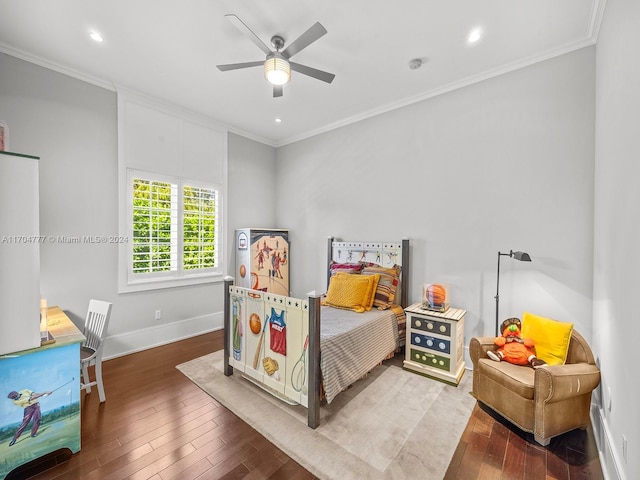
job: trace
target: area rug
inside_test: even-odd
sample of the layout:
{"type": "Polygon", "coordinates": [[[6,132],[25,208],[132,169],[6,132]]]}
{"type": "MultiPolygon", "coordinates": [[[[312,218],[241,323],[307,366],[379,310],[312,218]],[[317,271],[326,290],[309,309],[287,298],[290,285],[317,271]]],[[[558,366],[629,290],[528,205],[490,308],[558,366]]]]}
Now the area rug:
{"type": "Polygon", "coordinates": [[[262,434],[270,441],[320,479],[442,479],[476,402],[471,393],[471,373],[466,372],[459,386],[455,387],[402,369],[402,359],[397,357],[385,362],[351,387],[337,396],[331,404],[321,406],[320,427],[314,430],[306,426],[306,408],[287,405],[246,380],[238,372],[228,378],[223,375],[223,351],[218,351],[177,366],[179,370],[202,389],[262,434]]]}

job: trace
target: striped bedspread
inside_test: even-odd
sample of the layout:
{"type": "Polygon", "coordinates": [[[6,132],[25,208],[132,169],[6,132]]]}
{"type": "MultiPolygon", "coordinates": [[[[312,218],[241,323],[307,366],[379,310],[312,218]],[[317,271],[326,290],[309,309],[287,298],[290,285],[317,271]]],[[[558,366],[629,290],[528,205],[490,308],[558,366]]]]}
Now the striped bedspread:
{"type": "Polygon", "coordinates": [[[368,372],[383,360],[402,343],[398,333],[398,319],[392,310],[373,310],[369,312],[360,313],[323,306],[321,313],[321,360],[320,365],[327,402],[331,403],[335,396],[368,372]]]}

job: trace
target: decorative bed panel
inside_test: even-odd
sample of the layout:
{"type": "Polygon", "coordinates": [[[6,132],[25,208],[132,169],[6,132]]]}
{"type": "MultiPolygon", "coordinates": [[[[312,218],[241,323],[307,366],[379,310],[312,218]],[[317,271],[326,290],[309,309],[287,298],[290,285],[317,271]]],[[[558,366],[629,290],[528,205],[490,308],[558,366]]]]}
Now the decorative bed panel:
{"type": "Polygon", "coordinates": [[[224,371],[227,376],[239,371],[246,378],[284,401],[305,406],[308,410],[308,425],[312,428],[319,426],[319,412],[322,390],[329,403],[342,391],[395,352],[404,342],[404,308],[407,304],[408,264],[409,240],[396,243],[370,242],[341,242],[328,238],[328,291],[326,296],[312,294],[305,300],[234,286],[232,277],[225,278],[225,340],[224,371]],[[352,307],[348,301],[355,292],[340,290],[342,283],[347,280],[358,289],[366,290],[370,305],[352,307]],[[400,284],[396,293],[392,295],[393,285],[399,278],[387,273],[398,267],[400,284]],[[345,300],[347,307],[336,308],[326,304],[332,299],[338,306],[345,300]],[[333,274],[341,275],[332,285],[331,278],[333,274]],[[346,272],[351,266],[359,272],[346,272]]]}

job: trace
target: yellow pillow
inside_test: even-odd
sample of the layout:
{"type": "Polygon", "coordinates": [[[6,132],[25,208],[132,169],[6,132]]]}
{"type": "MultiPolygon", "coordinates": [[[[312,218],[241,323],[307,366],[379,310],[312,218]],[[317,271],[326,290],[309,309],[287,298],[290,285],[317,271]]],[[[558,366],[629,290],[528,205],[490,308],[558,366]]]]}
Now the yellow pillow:
{"type": "Polygon", "coordinates": [[[370,286],[365,297],[365,302],[363,305],[366,311],[370,311],[373,306],[375,298],[376,290],[380,280],[380,274],[375,274],[371,275],[367,275],[373,277],[373,280],[369,282],[370,286]]]}
{"type": "Polygon", "coordinates": [[[356,312],[361,313],[371,308],[370,304],[372,303],[371,297],[375,291],[373,285],[375,280],[374,276],[354,274],[339,273],[331,277],[328,290],[325,299],[321,304],[330,306],[352,310],[356,312]]]}
{"type": "Polygon", "coordinates": [[[524,312],[522,322],[522,337],[531,339],[535,342],[536,356],[550,365],[561,365],[565,363],[573,327],[572,323],[561,322],[550,319],[527,312],[524,312]]]}

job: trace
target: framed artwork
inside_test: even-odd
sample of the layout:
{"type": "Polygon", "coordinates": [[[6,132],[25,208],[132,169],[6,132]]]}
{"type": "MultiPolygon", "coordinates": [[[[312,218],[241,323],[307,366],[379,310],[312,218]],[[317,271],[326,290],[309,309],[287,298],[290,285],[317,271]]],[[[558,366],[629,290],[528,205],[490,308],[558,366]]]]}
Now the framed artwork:
{"type": "Polygon", "coordinates": [[[9,149],[9,130],[7,125],[6,122],[0,121],[0,151],[8,151],[9,149]]]}

